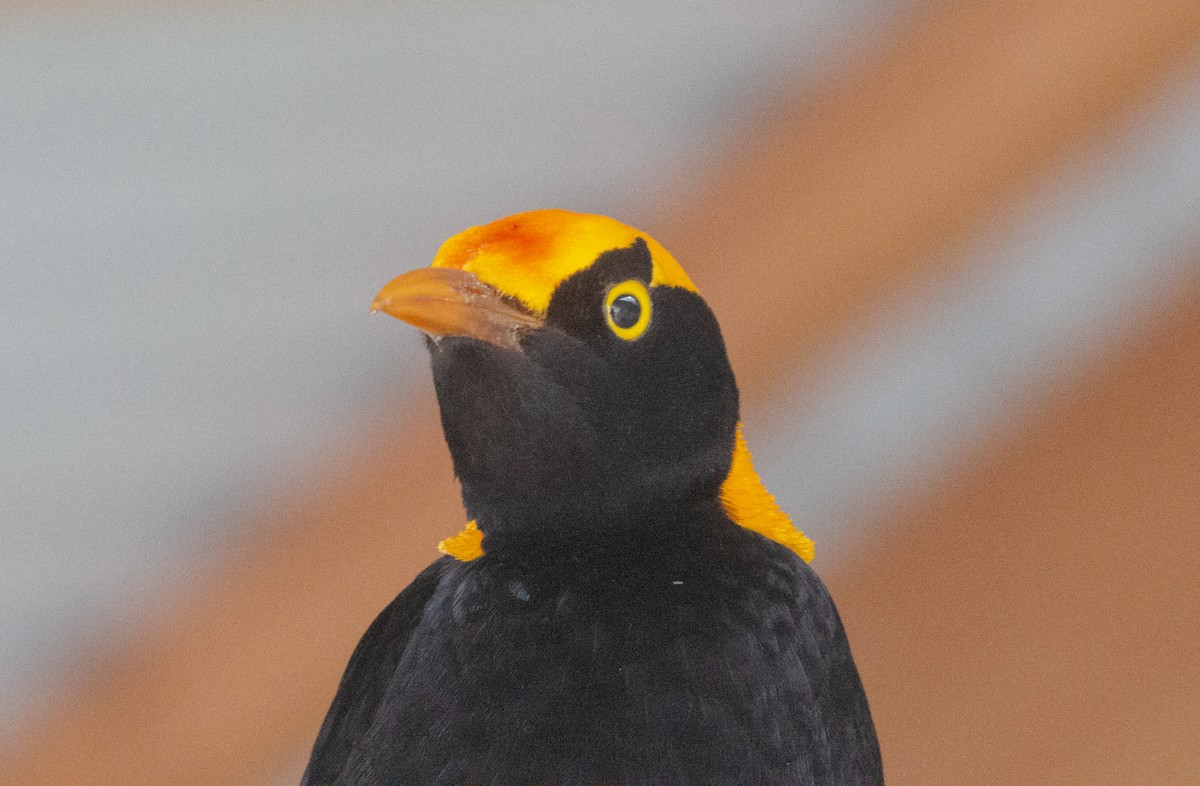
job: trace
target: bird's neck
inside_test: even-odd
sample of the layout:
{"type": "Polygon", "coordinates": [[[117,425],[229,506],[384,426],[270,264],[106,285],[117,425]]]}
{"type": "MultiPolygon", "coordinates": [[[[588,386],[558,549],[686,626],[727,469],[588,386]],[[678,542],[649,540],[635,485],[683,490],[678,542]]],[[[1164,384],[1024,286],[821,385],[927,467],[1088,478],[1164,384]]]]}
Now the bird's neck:
{"type": "Polygon", "coordinates": [[[722,527],[732,526],[716,494],[712,493],[688,499],[610,508],[595,506],[572,511],[560,509],[544,512],[528,509],[508,517],[482,515],[478,520],[482,531],[484,552],[497,562],[532,566],[555,565],[555,570],[597,572],[608,567],[646,565],[678,561],[683,555],[705,547],[722,527]]]}

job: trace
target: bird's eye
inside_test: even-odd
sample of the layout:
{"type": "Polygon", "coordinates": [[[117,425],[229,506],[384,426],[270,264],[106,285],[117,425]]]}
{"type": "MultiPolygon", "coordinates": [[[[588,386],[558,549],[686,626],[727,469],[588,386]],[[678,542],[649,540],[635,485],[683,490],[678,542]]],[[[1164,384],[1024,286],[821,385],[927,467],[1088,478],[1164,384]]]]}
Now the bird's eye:
{"type": "Polygon", "coordinates": [[[610,329],[620,338],[630,341],[637,339],[644,333],[650,322],[651,314],[651,298],[646,286],[640,281],[632,279],[615,285],[609,289],[605,301],[605,318],[610,329]]]}
{"type": "Polygon", "coordinates": [[[636,324],[641,315],[641,306],[637,299],[632,295],[625,294],[616,298],[610,307],[609,312],[615,326],[621,329],[629,329],[636,324]]]}

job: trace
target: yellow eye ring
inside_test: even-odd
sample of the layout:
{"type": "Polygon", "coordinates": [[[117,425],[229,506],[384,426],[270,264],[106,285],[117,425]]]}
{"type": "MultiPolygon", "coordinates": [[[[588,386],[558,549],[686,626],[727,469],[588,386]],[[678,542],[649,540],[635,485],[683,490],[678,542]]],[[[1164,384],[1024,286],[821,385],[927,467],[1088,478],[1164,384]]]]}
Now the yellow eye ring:
{"type": "Polygon", "coordinates": [[[606,294],[604,311],[606,322],[615,335],[624,340],[631,341],[640,337],[650,324],[652,307],[650,294],[645,284],[635,278],[613,285],[606,294]]]}

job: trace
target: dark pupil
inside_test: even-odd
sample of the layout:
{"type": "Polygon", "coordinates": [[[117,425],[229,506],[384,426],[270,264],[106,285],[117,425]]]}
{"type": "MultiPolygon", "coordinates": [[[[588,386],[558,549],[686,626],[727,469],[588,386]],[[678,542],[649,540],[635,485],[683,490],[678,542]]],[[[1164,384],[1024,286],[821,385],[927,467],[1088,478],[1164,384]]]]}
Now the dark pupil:
{"type": "Polygon", "coordinates": [[[636,324],[641,314],[641,306],[638,300],[632,295],[623,295],[616,298],[610,306],[610,313],[613,323],[620,328],[629,328],[636,324]]]}

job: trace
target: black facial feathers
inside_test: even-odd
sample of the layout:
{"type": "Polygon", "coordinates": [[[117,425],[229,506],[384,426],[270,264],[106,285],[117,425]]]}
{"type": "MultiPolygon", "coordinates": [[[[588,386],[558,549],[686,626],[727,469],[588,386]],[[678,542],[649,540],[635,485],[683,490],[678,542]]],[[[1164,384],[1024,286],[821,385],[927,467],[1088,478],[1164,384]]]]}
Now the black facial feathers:
{"type": "Polygon", "coordinates": [[[737,417],[737,393],[715,317],[697,294],[674,287],[650,287],[653,308],[649,326],[635,341],[617,337],[605,319],[605,296],[610,287],[634,279],[649,287],[654,271],[649,249],[641,239],[629,247],[605,252],[592,265],[560,282],[550,302],[544,327],[524,335],[519,353],[468,339],[443,338],[433,349],[433,368],[445,432],[468,510],[489,536],[519,536],[518,528],[542,541],[560,534],[577,540],[583,531],[633,526],[631,518],[684,503],[715,500],[729,466],[737,417]]]}

